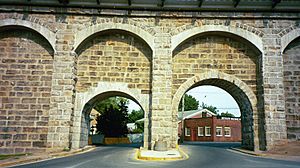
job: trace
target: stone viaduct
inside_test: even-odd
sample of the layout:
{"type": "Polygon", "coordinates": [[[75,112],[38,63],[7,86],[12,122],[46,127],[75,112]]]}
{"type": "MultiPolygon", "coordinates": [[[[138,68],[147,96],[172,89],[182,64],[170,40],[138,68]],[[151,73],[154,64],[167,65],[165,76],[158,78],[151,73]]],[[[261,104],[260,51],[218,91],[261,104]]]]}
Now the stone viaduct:
{"type": "Polygon", "coordinates": [[[0,153],[40,152],[47,150],[60,150],[66,147],[75,149],[87,145],[89,113],[95,102],[113,96],[123,96],[131,99],[140,105],[145,113],[145,125],[144,148],[152,149],[156,140],[167,141],[168,148],[175,148],[177,143],[177,109],[181,98],[188,90],[201,85],[212,85],[222,88],[232,95],[239,105],[242,115],[242,124],[243,146],[253,150],[268,150],[278,143],[300,139],[300,12],[277,11],[273,12],[238,11],[234,12],[194,11],[139,10],[118,8],[112,9],[102,9],[83,7],[68,7],[68,1],[54,1],[60,6],[30,5],[30,0],[24,4],[5,4],[0,6],[0,153]]]}

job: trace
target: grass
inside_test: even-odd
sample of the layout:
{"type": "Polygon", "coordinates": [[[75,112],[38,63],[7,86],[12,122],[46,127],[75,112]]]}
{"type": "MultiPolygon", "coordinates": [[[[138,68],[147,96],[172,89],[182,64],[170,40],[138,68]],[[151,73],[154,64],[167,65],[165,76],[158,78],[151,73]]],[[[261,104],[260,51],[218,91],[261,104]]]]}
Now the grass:
{"type": "Polygon", "coordinates": [[[31,155],[30,153],[19,153],[17,154],[0,154],[0,160],[6,160],[4,159],[14,158],[18,159],[20,156],[24,156],[31,155]]]}

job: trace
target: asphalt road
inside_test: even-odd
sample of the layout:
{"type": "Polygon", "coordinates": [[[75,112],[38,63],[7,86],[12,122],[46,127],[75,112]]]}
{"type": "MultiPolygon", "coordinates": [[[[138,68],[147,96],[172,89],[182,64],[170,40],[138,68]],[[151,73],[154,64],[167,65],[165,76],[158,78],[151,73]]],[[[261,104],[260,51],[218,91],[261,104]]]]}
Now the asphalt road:
{"type": "Polygon", "coordinates": [[[139,161],[134,159],[135,152],[139,146],[137,145],[105,146],[101,146],[90,152],[74,156],[44,161],[36,163],[18,166],[14,168],[165,168],[163,167],[170,168],[300,168],[300,162],[285,161],[269,159],[251,156],[230,151],[228,148],[234,146],[240,146],[236,143],[186,143],[181,147],[189,156],[188,160],[176,161],[161,161],[157,162],[149,161],[139,161]]]}

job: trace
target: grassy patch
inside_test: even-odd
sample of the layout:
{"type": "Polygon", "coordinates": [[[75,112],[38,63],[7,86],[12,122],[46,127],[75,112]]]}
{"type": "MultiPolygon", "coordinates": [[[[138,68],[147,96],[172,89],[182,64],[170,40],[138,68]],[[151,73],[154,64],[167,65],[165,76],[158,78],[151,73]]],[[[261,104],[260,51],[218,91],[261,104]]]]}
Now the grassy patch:
{"type": "Polygon", "coordinates": [[[16,154],[1,154],[0,156],[0,160],[2,160],[12,158],[16,158],[17,159],[21,156],[27,156],[32,154],[29,153],[20,153],[16,154]]]}

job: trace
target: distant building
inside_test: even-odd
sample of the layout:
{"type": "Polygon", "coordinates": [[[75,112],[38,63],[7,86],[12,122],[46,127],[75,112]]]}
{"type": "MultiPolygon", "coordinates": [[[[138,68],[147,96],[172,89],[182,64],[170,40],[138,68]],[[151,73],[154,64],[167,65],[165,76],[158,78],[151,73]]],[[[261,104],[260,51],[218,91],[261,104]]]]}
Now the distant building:
{"type": "Polygon", "coordinates": [[[136,130],[137,126],[136,123],[127,123],[127,127],[129,132],[132,132],[135,128],[136,130]]]}
{"type": "Polygon", "coordinates": [[[239,117],[220,117],[208,110],[203,109],[201,110],[186,111],[183,115],[179,111],[178,120],[178,132],[180,137],[182,133],[182,119],[184,122],[184,141],[207,141],[230,142],[236,142],[241,141],[241,122],[239,117]]]}
{"type": "Polygon", "coordinates": [[[97,133],[97,127],[96,129],[97,122],[96,120],[99,115],[100,117],[100,113],[94,109],[92,109],[92,110],[89,117],[90,117],[90,135],[93,135],[97,133]]]}

